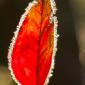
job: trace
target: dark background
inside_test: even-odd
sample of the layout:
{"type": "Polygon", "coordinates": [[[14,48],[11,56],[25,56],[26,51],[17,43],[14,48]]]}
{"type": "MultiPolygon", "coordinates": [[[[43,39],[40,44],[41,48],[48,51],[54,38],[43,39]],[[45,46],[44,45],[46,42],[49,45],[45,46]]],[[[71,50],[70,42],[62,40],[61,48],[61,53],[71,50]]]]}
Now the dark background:
{"type": "MultiPolygon", "coordinates": [[[[72,13],[72,11],[69,4],[69,0],[56,0],[56,2],[58,9],[57,14],[59,23],[58,24],[58,32],[60,36],[58,42],[58,51],[56,55],[55,67],[54,71],[54,75],[50,80],[50,81],[49,85],[81,85],[81,80],[80,71],[81,67],[79,63],[79,58],[78,60],[79,56],[78,57],[79,53],[76,37],[75,35],[74,24],[72,13]]],[[[13,36],[13,33],[16,29],[16,27],[18,24],[20,17],[24,12],[24,10],[27,6],[29,1],[32,1],[30,0],[0,0],[0,65],[5,66],[7,66],[7,56],[8,48],[10,44],[11,40],[13,36]]]]}

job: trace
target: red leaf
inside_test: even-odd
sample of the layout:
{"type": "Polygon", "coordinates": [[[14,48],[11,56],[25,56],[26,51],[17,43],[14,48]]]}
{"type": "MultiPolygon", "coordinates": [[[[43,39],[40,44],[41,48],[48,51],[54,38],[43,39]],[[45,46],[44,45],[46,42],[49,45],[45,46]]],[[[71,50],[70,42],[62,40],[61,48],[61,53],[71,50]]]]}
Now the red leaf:
{"type": "Polygon", "coordinates": [[[24,15],[24,19],[23,20],[23,16],[20,21],[19,27],[18,27],[12,42],[10,47],[8,55],[9,63],[9,68],[11,71],[11,75],[12,73],[13,78],[18,84],[25,85],[47,85],[49,77],[51,76],[52,70],[54,66],[54,58],[56,51],[56,45],[57,41],[56,34],[57,36],[56,25],[57,25],[55,16],[53,16],[53,14],[55,11],[54,3],[53,5],[51,1],[50,3],[50,0],[39,0],[37,4],[35,1],[28,6],[27,10],[24,15]],[[53,9],[51,8],[54,7],[53,9]]]}

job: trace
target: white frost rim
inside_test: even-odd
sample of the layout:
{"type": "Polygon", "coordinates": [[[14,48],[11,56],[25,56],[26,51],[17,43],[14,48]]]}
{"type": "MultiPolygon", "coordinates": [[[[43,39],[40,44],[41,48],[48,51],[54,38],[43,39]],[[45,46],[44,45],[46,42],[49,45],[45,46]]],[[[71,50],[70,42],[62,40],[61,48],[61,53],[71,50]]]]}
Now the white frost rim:
{"type": "MultiPolygon", "coordinates": [[[[11,73],[10,73],[14,81],[19,85],[21,85],[21,84],[16,78],[14,74],[12,69],[11,62],[12,58],[11,57],[13,49],[14,46],[18,35],[20,29],[24,20],[25,20],[26,16],[29,12],[32,7],[36,4],[39,3],[35,0],[33,2],[29,3],[29,4],[25,10],[25,12],[21,17],[19,24],[16,29],[15,33],[14,31],[14,36],[11,41],[11,43],[8,50],[8,69],[9,69],[11,73]]],[[[50,77],[53,76],[53,71],[55,63],[55,57],[57,50],[57,39],[59,35],[57,33],[57,23],[58,23],[56,15],[55,17],[54,14],[56,14],[56,9],[57,11],[56,6],[56,4],[54,0],[50,0],[51,4],[52,12],[50,18],[50,20],[54,22],[54,45],[52,57],[52,61],[50,69],[47,77],[45,81],[44,85],[48,85],[50,77]]]]}
{"type": "Polygon", "coordinates": [[[25,12],[21,17],[19,24],[17,27],[15,32],[14,33],[14,37],[12,38],[11,43],[8,50],[8,69],[9,69],[11,73],[10,73],[14,81],[19,85],[21,85],[21,84],[16,78],[14,74],[12,69],[11,62],[12,58],[11,57],[13,49],[14,46],[17,38],[18,34],[23,22],[25,19],[30,10],[34,5],[38,3],[38,2],[34,0],[34,1],[29,3],[29,4],[25,10],[25,12]]]}
{"type": "Polygon", "coordinates": [[[53,21],[54,25],[54,45],[52,57],[52,61],[49,72],[45,81],[44,85],[48,85],[49,81],[49,79],[53,76],[53,72],[55,64],[55,57],[57,50],[57,42],[59,35],[57,34],[57,30],[58,22],[57,17],[55,15],[57,10],[55,1],[54,0],[50,0],[52,11],[50,18],[52,23],[53,21]]]}

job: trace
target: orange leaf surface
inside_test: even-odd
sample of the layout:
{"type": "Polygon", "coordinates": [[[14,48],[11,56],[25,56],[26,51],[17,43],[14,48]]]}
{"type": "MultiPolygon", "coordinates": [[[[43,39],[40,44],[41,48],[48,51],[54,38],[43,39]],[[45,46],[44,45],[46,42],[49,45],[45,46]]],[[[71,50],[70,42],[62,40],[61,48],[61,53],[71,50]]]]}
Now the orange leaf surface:
{"type": "Polygon", "coordinates": [[[30,3],[21,19],[18,27],[16,33],[15,31],[15,36],[14,36],[11,44],[10,47],[8,55],[9,64],[9,69],[13,78],[18,84],[19,85],[47,85],[50,77],[52,73],[52,70],[54,66],[54,57],[57,49],[56,44],[57,46],[57,37],[58,37],[56,28],[57,26],[57,22],[56,17],[52,14],[55,14],[56,8],[55,9],[55,4],[53,0],[52,1],[48,0],[39,0],[38,2],[36,1],[32,1],[34,2],[30,3]]]}

